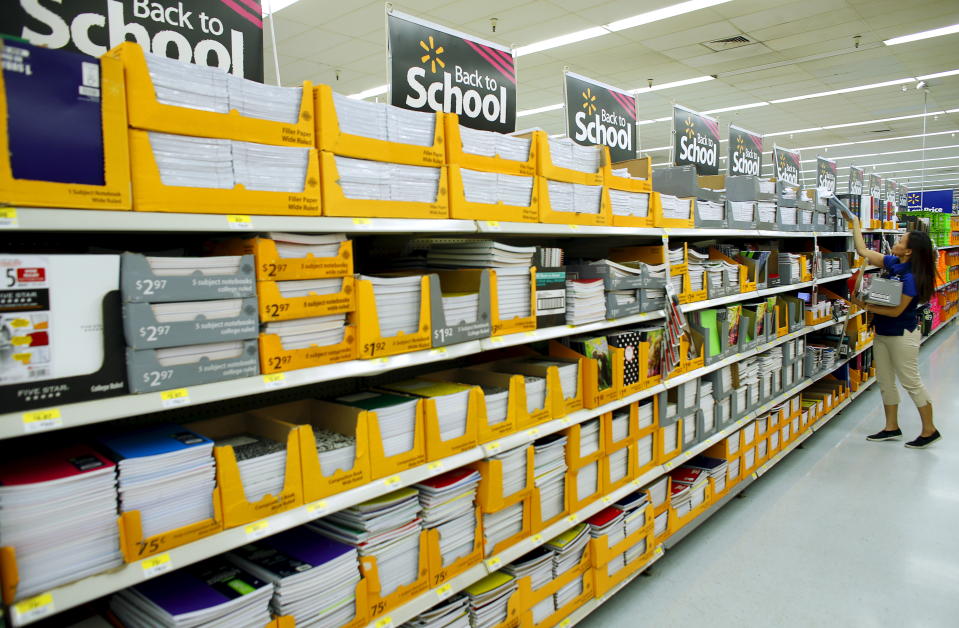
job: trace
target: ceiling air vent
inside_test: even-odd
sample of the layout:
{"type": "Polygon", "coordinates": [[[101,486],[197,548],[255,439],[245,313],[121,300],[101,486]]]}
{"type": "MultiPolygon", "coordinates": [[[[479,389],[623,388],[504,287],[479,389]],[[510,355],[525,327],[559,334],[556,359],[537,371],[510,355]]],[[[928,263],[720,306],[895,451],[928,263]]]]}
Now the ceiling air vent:
{"type": "Polygon", "coordinates": [[[878,134],[883,133],[888,133],[892,131],[892,129],[890,128],[883,128],[881,129],[869,130],[868,133],[874,133],[878,134]]]}
{"type": "Polygon", "coordinates": [[[744,35],[738,35],[730,37],[719,39],[703,43],[706,47],[716,52],[720,52],[736,48],[755,43],[755,41],[744,35]]]}

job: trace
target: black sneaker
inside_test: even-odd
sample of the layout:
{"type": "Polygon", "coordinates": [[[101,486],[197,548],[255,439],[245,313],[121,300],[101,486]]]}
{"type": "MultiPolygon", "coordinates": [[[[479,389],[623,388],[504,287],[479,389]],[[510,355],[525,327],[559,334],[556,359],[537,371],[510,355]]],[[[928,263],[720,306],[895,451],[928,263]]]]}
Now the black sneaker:
{"type": "Polygon", "coordinates": [[[924,448],[933,443],[941,438],[940,432],[936,431],[931,436],[919,436],[914,440],[906,443],[904,447],[911,448],[924,448]]]}
{"type": "Polygon", "coordinates": [[[867,436],[867,440],[875,442],[890,440],[895,440],[901,437],[902,433],[900,429],[894,430],[883,430],[874,434],[867,436]]]}

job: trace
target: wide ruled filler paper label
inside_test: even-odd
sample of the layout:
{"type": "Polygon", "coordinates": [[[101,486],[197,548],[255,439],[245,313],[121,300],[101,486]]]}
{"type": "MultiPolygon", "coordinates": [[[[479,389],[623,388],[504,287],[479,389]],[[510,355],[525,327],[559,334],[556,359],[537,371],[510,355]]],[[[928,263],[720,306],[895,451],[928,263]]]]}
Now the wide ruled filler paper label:
{"type": "Polygon", "coordinates": [[[28,599],[18,602],[12,606],[12,614],[14,622],[21,625],[27,623],[33,622],[54,614],[55,608],[53,597],[51,593],[44,593],[28,599]]]}

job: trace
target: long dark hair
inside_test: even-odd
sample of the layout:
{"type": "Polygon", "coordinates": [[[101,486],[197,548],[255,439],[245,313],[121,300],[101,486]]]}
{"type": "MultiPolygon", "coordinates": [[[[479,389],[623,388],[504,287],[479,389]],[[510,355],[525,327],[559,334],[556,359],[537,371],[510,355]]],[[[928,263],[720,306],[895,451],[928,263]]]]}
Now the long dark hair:
{"type": "Polygon", "coordinates": [[[907,246],[912,252],[910,257],[911,269],[918,295],[918,302],[924,303],[929,301],[935,290],[935,284],[938,274],[937,261],[935,257],[934,248],[928,233],[913,230],[908,232],[907,246]]]}

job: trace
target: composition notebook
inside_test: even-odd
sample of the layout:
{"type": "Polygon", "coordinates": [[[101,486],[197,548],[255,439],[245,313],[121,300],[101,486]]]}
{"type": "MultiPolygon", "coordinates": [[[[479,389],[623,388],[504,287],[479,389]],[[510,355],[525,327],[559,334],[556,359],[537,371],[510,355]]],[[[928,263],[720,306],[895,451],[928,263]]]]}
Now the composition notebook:
{"type": "Polygon", "coordinates": [[[135,590],[168,613],[175,616],[208,609],[272,585],[266,583],[222,558],[218,557],[188,566],[134,586],[135,590]]]}
{"type": "MultiPolygon", "coordinates": [[[[430,398],[444,396],[464,392],[471,390],[472,386],[453,382],[436,382],[425,380],[414,379],[390,384],[387,387],[393,390],[421,397],[426,397],[430,398]]],[[[408,401],[408,397],[403,399],[408,401]]]]}
{"type": "Polygon", "coordinates": [[[380,409],[414,401],[409,397],[395,394],[375,392],[370,391],[341,397],[334,400],[339,403],[369,411],[380,409]]]}
{"type": "Polygon", "coordinates": [[[299,526],[234,550],[238,556],[263,567],[284,578],[309,570],[314,567],[324,565],[349,554],[355,555],[356,551],[354,547],[328,537],[306,526],[299,526]]]}

